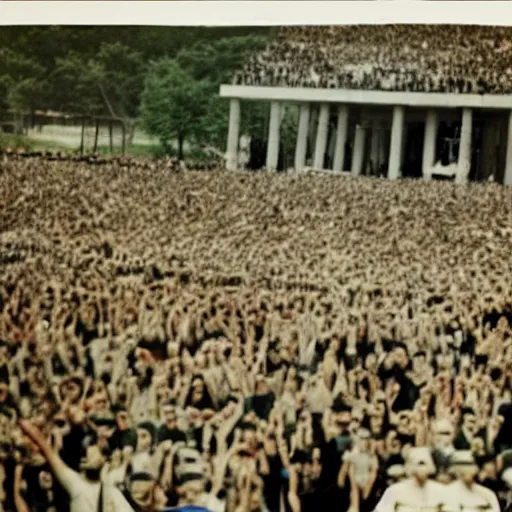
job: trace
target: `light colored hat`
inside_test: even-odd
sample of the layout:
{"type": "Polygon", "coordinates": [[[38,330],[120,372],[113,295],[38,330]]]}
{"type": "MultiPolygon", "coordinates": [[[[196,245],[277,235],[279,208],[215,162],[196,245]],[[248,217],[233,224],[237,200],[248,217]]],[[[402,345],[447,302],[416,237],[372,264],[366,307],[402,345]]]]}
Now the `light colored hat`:
{"type": "Polygon", "coordinates": [[[404,477],[406,473],[405,468],[403,465],[399,464],[394,464],[388,468],[387,473],[388,477],[395,478],[399,478],[404,477]]]}
{"type": "Polygon", "coordinates": [[[85,457],[81,459],[80,466],[80,470],[97,470],[102,468],[106,461],[100,449],[97,445],[93,445],[88,447],[87,448],[85,457]]]}
{"type": "Polygon", "coordinates": [[[357,430],[357,437],[362,440],[366,440],[371,438],[371,434],[369,430],[365,428],[361,428],[357,430]]]}
{"type": "Polygon", "coordinates": [[[437,420],[434,424],[434,432],[452,432],[453,434],[454,428],[454,427],[451,421],[445,418],[437,420]]]}
{"type": "Polygon", "coordinates": [[[425,447],[415,447],[410,449],[407,457],[406,468],[407,473],[413,473],[418,470],[425,471],[431,474],[435,473],[435,466],[429,448],[425,447]]]}
{"type": "Polygon", "coordinates": [[[472,466],[476,465],[476,463],[473,454],[470,450],[458,450],[460,451],[455,451],[452,455],[450,459],[450,466],[472,466]]]}
{"type": "Polygon", "coordinates": [[[510,488],[512,488],[512,467],[511,467],[507,469],[502,473],[502,479],[505,484],[510,488]]]}

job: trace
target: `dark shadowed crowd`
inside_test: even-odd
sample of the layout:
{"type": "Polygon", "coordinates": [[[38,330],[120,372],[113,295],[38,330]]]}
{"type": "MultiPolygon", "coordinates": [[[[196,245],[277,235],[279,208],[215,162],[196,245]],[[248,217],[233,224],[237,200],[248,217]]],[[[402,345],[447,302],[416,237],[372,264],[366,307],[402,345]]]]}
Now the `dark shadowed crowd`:
{"type": "Polygon", "coordinates": [[[420,92],[483,94],[510,94],[512,90],[512,66],[509,59],[512,31],[511,27],[424,25],[392,25],[370,26],[353,26],[317,27],[286,27],[281,30],[276,40],[271,42],[266,49],[252,57],[240,72],[235,74],[233,83],[243,85],[286,87],[305,87],[420,92]]]}
{"type": "MultiPolygon", "coordinates": [[[[445,486],[456,478],[450,459],[455,452],[468,455],[473,478],[506,508],[510,504],[512,477],[512,190],[491,184],[459,186],[447,182],[389,181],[379,179],[261,173],[194,172],[124,160],[98,163],[10,156],[0,160],[0,510],[7,512],[148,512],[193,505],[214,512],[302,512],[328,510],[390,512],[388,485],[408,479],[408,457],[423,465],[413,448],[427,447],[434,465],[430,477],[445,486]]],[[[364,29],[354,28],[348,52],[375,51],[376,58],[395,58],[376,48],[388,42],[383,31],[364,43],[364,29]]],[[[292,28],[296,43],[307,49],[309,34],[292,28]]],[[[414,39],[410,41],[411,62],[420,55],[414,39]]],[[[487,510],[496,511],[493,497],[487,510]]]]}

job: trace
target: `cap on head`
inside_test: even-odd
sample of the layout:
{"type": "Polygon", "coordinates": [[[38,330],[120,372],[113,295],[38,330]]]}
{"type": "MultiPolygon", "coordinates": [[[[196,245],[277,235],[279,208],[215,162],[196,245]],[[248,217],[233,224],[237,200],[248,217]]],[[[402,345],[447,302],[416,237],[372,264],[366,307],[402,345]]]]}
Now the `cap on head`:
{"type": "Polygon", "coordinates": [[[434,433],[439,434],[437,433],[448,432],[452,433],[454,432],[454,428],[452,423],[447,419],[438,419],[434,424],[434,433]]]}
{"type": "Polygon", "coordinates": [[[502,479],[505,484],[511,489],[512,489],[512,467],[511,467],[507,469],[502,473],[502,479]]]}
{"type": "Polygon", "coordinates": [[[435,468],[434,464],[429,448],[425,447],[415,447],[410,449],[407,458],[406,468],[408,473],[411,474],[418,472],[429,474],[435,473],[435,468]]]}
{"type": "Polygon", "coordinates": [[[475,466],[476,464],[473,454],[470,450],[458,450],[460,451],[455,451],[452,455],[450,459],[450,464],[452,467],[459,466],[475,466]]]}
{"type": "Polygon", "coordinates": [[[367,440],[371,438],[371,434],[369,430],[365,428],[359,428],[357,432],[357,437],[361,440],[367,440]]]}
{"type": "Polygon", "coordinates": [[[388,468],[387,472],[387,476],[391,478],[402,478],[404,477],[406,473],[405,468],[403,465],[399,464],[393,464],[388,468]]]}

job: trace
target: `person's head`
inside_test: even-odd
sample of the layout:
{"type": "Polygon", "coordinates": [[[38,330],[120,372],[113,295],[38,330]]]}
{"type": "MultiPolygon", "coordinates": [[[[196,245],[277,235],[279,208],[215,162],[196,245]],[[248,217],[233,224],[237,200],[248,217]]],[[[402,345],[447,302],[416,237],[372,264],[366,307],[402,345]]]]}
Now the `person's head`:
{"type": "Polygon", "coordinates": [[[85,457],[82,458],[80,464],[80,470],[89,481],[95,482],[99,481],[102,469],[106,461],[106,460],[100,449],[98,445],[87,446],[85,457]]]}
{"type": "Polygon", "coordinates": [[[225,419],[232,417],[236,410],[238,402],[237,398],[233,396],[229,396],[226,405],[223,407],[222,412],[222,417],[225,419]]]}
{"type": "Polygon", "coordinates": [[[72,403],[76,403],[82,397],[83,389],[83,384],[82,380],[77,377],[73,377],[64,380],[60,386],[60,390],[61,396],[64,401],[68,401],[72,403]]]}
{"type": "Polygon", "coordinates": [[[453,441],[454,437],[454,428],[450,420],[446,419],[440,419],[435,422],[433,426],[433,443],[435,447],[441,449],[446,448],[452,446],[453,441]]]}
{"type": "Polygon", "coordinates": [[[256,376],[255,390],[255,394],[258,395],[264,395],[268,393],[268,385],[266,380],[264,376],[260,374],[256,376]]]}
{"type": "Polygon", "coordinates": [[[197,375],[193,378],[191,385],[192,391],[193,396],[200,397],[202,397],[203,394],[205,389],[205,384],[204,380],[201,376],[197,375]]]}
{"type": "Polygon", "coordinates": [[[429,449],[426,447],[414,447],[409,450],[407,454],[406,466],[406,470],[408,474],[421,484],[425,483],[429,476],[435,473],[435,468],[429,449]]]}
{"type": "Polygon", "coordinates": [[[122,405],[118,405],[114,408],[115,414],[115,418],[116,424],[118,429],[122,431],[127,430],[131,425],[130,418],[128,412],[125,407],[121,406],[122,405]]]}
{"type": "Polygon", "coordinates": [[[371,448],[372,439],[371,438],[371,434],[368,430],[364,428],[360,428],[356,434],[356,444],[358,448],[361,452],[368,453],[371,448]]]}
{"type": "Polygon", "coordinates": [[[409,362],[409,357],[405,345],[399,344],[394,348],[393,353],[395,362],[399,367],[404,369],[408,366],[409,362]]]}
{"type": "Polygon", "coordinates": [[[163,420],[167,428],[172,430],[176,428],[177,422],[177,417],[175,405],[171,403],[167,403],[169,404],[164,405],[162,409],[163,416],[163,420]]]}
{"type": "Polygon", "coordinates": [[[474,482],[479,469],[472,453],[469,449],[464,451],[458,451],[454,452],[451,458],[450,463],[452,473],[466,485],[470,485],[474,482]]]}
{"type": "Polygon", "coordinates": [[[402,444],[395,429],[392,429],[387,432],[385,440],[385,448],[388,455],[397,455],[401,453],[402,449],[402,444]]]}
{"type": "Polygon", "coordinates": [[[404,411],[400,411],[398,415],[398,423],[397,427],[401,432],[405,432],[409,430],[411,425],[411,412],[413,411],[405,410],[404,411]]]}
{"type": "Polygon", "coordinates": [[[507,485],[508,488],[512,490],[512,467],[505,469],[502,474],[502,478],[503,482],[507,485]]]}
{"type": "Polygon", "coordinates": [[[412,362],[413,362],[413,370],[416,371],[422,371],[425,367],[427,361],[426,357],[426,353],[423,351],[419,351],[414,354],[412,362]]]}
{"type": "Polygon", "coordinates": [[[384,417],[386,413],[386,398],[385,393],[381,390],[375,393],[375,397],[374,395],[372,406],[373,404],[373,414],[377,415],[378,416],[384,417]]]}
{"type": "Polygon", "coordinates": [[[179,496],[183,503],[192,505],[198,503],[202,494],[204,493],[205,489],[205,484],[203,479],[197,478],[192,478],[187,480],[177,487],[177,491],[179,496]]]}
{"type": "Polygon", "coordinates": [[[137,451],[142,452],[149,451],[153,445],[154,435],[154,427],[152,423],[146,422],[142,422],[137,425],[137,451]]]}
{"type": "Polygon", "coordinates": [[[257,429],[255,425],[251,423],[244,423],[241,427],[241,431],[242,433],[241,438],[242,442],[246,443],[250,448],[254,448],[257,444],[257,429]]]}
{"type": "Polygon", "coordinates": [[[163,509],[167,503],[167,498],[163,490],[153,476],[147,473],[134,473],[130,478],[128,486],[128,490],[131,498],[133,501],[142,512],[151,512],[163,509]]]}
{"type": "Polygon", "coordinates": [[[339,429],[346,430],[349,426],[352,419],[351,408],[341,397],[337,397],[334,401],[331,410],[332,411],[331,416],[333,422],[339,429]]]}
{"type": "Polygon", "coordinates": [[[475,433],[478,427],[476,414],[473,409],[469,408],[464,408],[461,412],[462,426],[470,432],[475,433]]]}
{"type": "Polygon", "coordinates": [[[496,479],[498,473],[496,461],[495,459],[489,456],[489,457],[485,458],[485,459],[482,464],[482,468],[483,472],[487,475],[487,478],[494,479],[496,479]]]}

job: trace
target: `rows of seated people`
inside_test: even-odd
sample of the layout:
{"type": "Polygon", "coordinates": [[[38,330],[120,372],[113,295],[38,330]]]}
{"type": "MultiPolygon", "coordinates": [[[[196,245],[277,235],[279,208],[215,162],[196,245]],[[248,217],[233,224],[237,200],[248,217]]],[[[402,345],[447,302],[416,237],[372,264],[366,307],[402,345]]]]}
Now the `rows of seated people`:
{"type": "Polygon", "coordinates": [[[380,26],[298,27],[285,27],[265,50],[249,59],[244,68],[235,74],[234,83],[240,85],[335,88],[422,92],[439,92],[477,94],[509,94],[512,90],[512,69],[508,57],[512,29],[503,27],[426,25],[384,25],[380,26]]]}

